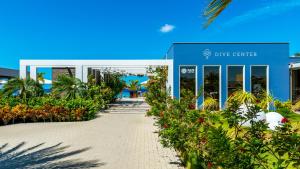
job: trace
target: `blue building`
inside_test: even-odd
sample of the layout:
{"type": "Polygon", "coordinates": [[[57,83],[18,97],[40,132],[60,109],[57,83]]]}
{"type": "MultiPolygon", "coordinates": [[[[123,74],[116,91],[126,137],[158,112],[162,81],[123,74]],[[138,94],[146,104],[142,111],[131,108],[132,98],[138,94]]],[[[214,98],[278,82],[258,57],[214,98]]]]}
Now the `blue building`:
{"type": "Polygon", "coordinates": [[[183,89],[189,89],[197,95],[200,89],[203,89],[203,96],[199,97],[198,106],[201,105],[206,97],[212,97],[218,100],[221,108],[223,107],[226,100],[234,91],[241,90],[251,92],[257,96],[264,91],[269,93],[276,98],[282,100],[290,100],[297,101],[300,95],[299,91],[300,87],[299,78],[300,74],[297,68],[292,66],[300,59],[290,57],[289,52],[289,43],[174,43],[169,50],[165,59],[173,59],[174,69],[174,96],[180,99],[180,94],[183,89]]]}
{"type": "Polygon", "coordinates": [[[167,87],[170,88],[171,95],[180,98],[180,94],[185,88],[191,91],[197,96],[203,93],[199,98],[196,104],[200,106],[206,98],[211,97],[218,100],[220,109],[224,106],[227,99],[234,91],[243,90],[252,93],[259,98],[265,92],[282,101],[290,100],[294,103],[300,101],[300,57],[290,57],[289,50],[289,43],[174,43],[169,50],[165,58],[157,60],[150,59],[146,60],[107,60],[103,59],[97,60],[20,60],[20,77],[25,78],[28,73],[27,71],[29,67],[30,78],[37,79],[37,68],[67,69],[72,69],[74,76],[84,82],[88,81],[89,72],[93,72],[100,77],[103,72],[107,70],[113,71],[128,72],[132,71],[141,74],[146,74],[146,69],[150,66],[168,66],[168,76],[167,87]]]}

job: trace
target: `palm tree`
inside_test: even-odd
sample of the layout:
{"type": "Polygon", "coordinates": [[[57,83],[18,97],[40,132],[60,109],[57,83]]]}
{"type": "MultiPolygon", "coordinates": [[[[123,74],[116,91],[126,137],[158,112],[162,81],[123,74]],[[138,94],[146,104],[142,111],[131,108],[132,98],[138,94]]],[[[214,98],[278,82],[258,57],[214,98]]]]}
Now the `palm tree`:
{"type": "Polygon", "coordinates": [[[140,89],[139,81],[137,80],[131,80],[129,86],[128,84],[128,88],[130,91],[130,96],[133,98],[138,97],[137,93],[138,89],[139,91],[140,89]]]}
{"type": "Polygon", "coordinates": [[[15,95],[21,97],[25,102],[28,98],[41,96],[45,93],[44,92],[42,85],[39,82],[32,79],[26,78],[27,79],[14,78],[12,79],[10,79],[3,87],[2,93],[5,97],[6,96],[10,97],[15,95]]]}
{"type": "Polygon", "coordinates": [[[38,73],[37,76],[37,80],[38,82],[42,82],[44,85],[45,81],[45,78],[44,77],[45,73],[38,73]]]}
{"type": "Polygon", "coordinates": [[[208,27],[220,14],[232,1],[233,0],[211,0],[211,1],[207,7],[204,12],[204,16],[207,18],[207,22],[204,25],[204,27],[208,27]]]}
{"type": "Polygon", "coordinates": [[[74,99],[80,96],[81,97],[83,97],[85,94],[87,89],[87,85],[79,80],[79,79],[65,75],[59,75],[57,79],[53,84],[53,93],[56,95],[58,95],[63,97],[67,99],[74,99]]]}

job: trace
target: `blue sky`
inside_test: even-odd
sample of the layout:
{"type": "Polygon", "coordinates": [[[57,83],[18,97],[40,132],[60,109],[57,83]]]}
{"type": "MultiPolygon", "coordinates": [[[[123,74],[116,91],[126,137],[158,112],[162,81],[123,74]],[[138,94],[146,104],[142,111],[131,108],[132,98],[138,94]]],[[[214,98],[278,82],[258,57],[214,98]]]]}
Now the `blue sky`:
{"type": "Polygon", "coordinates": [[[290,42],[290,53],[300,52],[300,0],[244,0],[235,0],[217,19],[211,26],[204,30],[202,26],[206,19],[201,15],[208,0],[126,0],[10,0],[0,0],[0,67],[18,68],[18,59],[116,59],[120,58],[141,59],[162,58],[170,46],[172,42],[258,42],[272,42],[279,41],[290,42]]]}

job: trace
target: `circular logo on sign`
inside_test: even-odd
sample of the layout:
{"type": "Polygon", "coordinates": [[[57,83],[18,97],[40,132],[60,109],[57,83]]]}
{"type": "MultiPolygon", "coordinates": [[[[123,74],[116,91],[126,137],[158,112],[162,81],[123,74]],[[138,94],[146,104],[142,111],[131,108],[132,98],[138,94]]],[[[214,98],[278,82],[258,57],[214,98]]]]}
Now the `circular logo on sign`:
{"type": "Polygon", "coordinates": [[[206,49],[202,52],[203,54],[203,55],[207,60],[212,54],[212,53],[210,49],[206,49]]]}
{"type": "Polygon", "coordinates": [[[187,72],[187,68],[186,70],[185,68],[181,70],[182,75],[183,74],[186,74],[187,72]]]}

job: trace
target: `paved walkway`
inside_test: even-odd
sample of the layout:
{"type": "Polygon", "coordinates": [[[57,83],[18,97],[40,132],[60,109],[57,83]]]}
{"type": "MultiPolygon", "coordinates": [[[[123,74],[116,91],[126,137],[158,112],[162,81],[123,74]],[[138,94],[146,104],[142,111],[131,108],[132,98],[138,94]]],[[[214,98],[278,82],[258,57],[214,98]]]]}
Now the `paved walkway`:
{"type": "Polygon", "coordinates": [[[163,148],[158,139],[153,119],[149,117],[145,117],[145,112],[149,107],[142,100],[130,101],[128,100],[114,105],[106,113],[100,113],[100,117],[94,120],[86,122],[58,123],[46,123],[20,124],[0,127],[0,168],[70,168],[89,168],[118,169],[171,169],[182,168],[178,166],[178,159],[175,152],[167,148],[163,148]]]}

